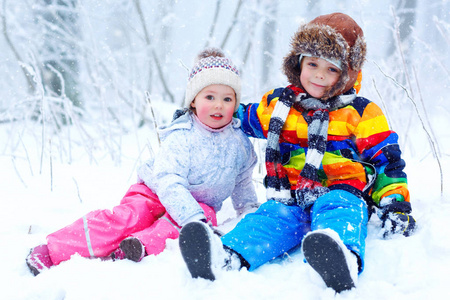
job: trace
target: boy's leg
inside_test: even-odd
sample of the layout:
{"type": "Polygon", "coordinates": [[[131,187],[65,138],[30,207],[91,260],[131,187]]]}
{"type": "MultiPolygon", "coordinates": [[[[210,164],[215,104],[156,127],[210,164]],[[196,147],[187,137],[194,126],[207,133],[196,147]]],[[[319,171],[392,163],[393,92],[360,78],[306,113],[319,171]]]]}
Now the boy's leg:
{"type": "Polygon", "coordinates": [[[165,210],[161,205],[149,205],[154,194],[149,188],[142,184],[134,184],[129,190],[122,200],[120,205],[113,208],[112,212],[109,210],[99,210],[91,212],[69,225],[56,232],[49,235],[47,239],[50,256],[55,266],[62,261],[69,260],[71,256],[76,253],[84,257],[104,257],[108,255],[118,247],[121,241],[136,231],[138,231],[150,226],[165,210]]]}
{"type": "Polygon", "coordinates": [[[302,249],[306,260],[311,266],[322,278],[327,286],[333,288],[336,292],[340,292],[354,288],[357,279],[358,269],[362,271],[363,266],[365,239],[367,232],[368,213],[366,203],[349,192],[341,190],[334,190],[329,193],[317,199],[311,210],[311,217],[312,221],[311,226],[312,232],[306,235],[302,243],[302,249]]]}
{"type": "Polygon", "coordinates": [[[364,265],[365,241],[367,234],[368,212],[367,204],[361,199],[349,192],[342,190],[332,190],[332,191],[316,200],[311,210],[311,230],[324,229],[330,229],[336,232],[346,247],[358,256],[359,272],[362,272],[364,265]]]}
{"type": "Polygon", "coordinates": [[[224,245],[241,255],[250,265],[249,270],[253,270],[286,252],[299,245],[305,234],[310,231],[310,227],[309,216],[299,206],[287,206],[281,203],[274,201],[267,201],[261,205],[255,213],[251,213],[247,215],[237,224],[235,228],[221,238],[224,245]]]}

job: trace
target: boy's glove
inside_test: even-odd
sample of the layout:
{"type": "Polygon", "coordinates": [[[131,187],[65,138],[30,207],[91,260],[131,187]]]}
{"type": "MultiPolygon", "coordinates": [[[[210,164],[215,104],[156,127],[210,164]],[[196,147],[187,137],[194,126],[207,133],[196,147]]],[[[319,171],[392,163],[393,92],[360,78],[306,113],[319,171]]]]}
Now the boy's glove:
{"type": "Polygon", "coordinates": [[[402,234],[405,236],[410,236],[416,227],[416,220],[408,213],[411,213],[411,205],[409,202],[403,201],[403,197],[400,195],[391,195],[388,197],[384,197],[380,203],[380,207],[378,211],[378,216],[382,222],[382,226],[381,233],[383,238],[387,238],[394,234],[402,234]],[[400,201],[397,199],[401,199],[400,201]]]}

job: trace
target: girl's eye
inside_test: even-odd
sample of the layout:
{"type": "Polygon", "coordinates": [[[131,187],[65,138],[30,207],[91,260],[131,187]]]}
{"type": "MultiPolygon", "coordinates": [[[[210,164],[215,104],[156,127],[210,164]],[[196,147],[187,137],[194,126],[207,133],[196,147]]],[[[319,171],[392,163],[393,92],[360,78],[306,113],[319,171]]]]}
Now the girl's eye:
{"type": "Polygon", "coordinates": [[[212,95],[208,95],[207,94],[206,99],[210,100],[214,100],[214,97],[212,95]]]}
{"type": "Polygon", "coordinates": [[[339,70],[335,68],[330,68],[329,70],[332,72],[339,72],[339,70]]]}
{"type": "Polygon", "coordinates": [[[318,65],[314,64],[316,63],[310,62],[308,65],[312,67],[316,67],[318,65]]]}

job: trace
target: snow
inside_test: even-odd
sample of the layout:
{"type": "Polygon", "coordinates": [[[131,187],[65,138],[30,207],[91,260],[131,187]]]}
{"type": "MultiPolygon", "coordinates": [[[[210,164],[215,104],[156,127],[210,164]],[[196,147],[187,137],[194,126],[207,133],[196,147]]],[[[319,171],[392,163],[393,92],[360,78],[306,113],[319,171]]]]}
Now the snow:
{"type": "MultiPolygon", "coordinates": [[[[306,10],[304,1],[280,1],[276,42],[272,53],[274,61],[268,85],[273,88],[286,81],[279,68],[283,57],[287,53],[290,39],[300,23],[310,20],[314,13],[349,12],[363,28],[368,44],[368,59],[363,68],[362,94],[382,107],[393,129],[398,132],[406,163],[413,213],[419,227],[412,237],[396,236],[385,241],[379,236],[380,222],[376,215],[371,217],[366,245],[366,265],[355,289],[336,295],[305,262],[298,248],[251,272],[245,270],[220,273],[215,282],[191,278],[181,258],[177,241],[169,240],[166,249],[161,255],[145,257],[139,264],[126,260],[115,262],[84,258],[77,256],[35,277],[28,270],[24,260],[31,248],[45,242],[46,236],[95,209],[110,209],[119,203],[129,186],[135,182],[137,166],[151,155],[150,146],[156,151],[157,142],[152,123],[136,130],[138,110],[128,108],[116,94],[121,90],[138,108],[148,87],[148,69],[154,62],[149,58],[138,17],[130,1],[99,1],[81,1],[80,22],[85,21],[81,48],[90,53],[84,59],[93,69],[81,78],[86,107],[82,123],[64,127],[59,133],[47,115],[54,111],[41,110],[43,123],[30,120],[42,96],[27,94],[27,86],[16,59],[4,39],[0,39],[3,76],[0,82],[0,259],[0,299],[175,299],[409,299],[450,299],[448,281],[450,273],[450,192],[445,188],[441,196],[439,167],[414,108],[417,104],[422,117],[427,109],[426,125],[437,145],[443,171],[444,188],[449,181],[447,173],[450,168],[448,90],[448,1],[437,1],[433,5],[418,3],[410,65],[418,79],[414,105],[406,98],[405,91],[381,72],[402,82],[405,72],[398,53],[385,61],[392,38],[392,1],[319,1],[306,10]],[[109,107],[124,121],[119,126],[104,116],[109,107]]],[[[175,10],[162,19],[153,2],[147,1],[147,26],[155,32],[152,38],[165,59],[163,64],[171,90],[178,100],[183,98],[187,72],[183,65],[190,66],[194,56],[205,43],[216,1],[190,1],[157,1],[171,4],[175,10]],[[170,24],[169,37],[163,37],[162,25],[170,24]]],[[[263,60],[262,24],[267,20],[265,10],[258,4],[271,1],[245,1],[247,10],[225,50],[239,66],[243,75],[243,102],[256,101],[268,90],[261,81],[263,60]],[[244,57],[248,37],[253,38],[251,54],[244,64],[244,57]]],[[[6,1],[2,12],[7,18],[8,32],[22,54],[20,65],[32,69],[42,57],[33,58],[43,41],[39,27],[34,28],[35,18],[28,1],[6,1]]],[[[158,79],[153,77],[151,95],[157,122],[169,121],[177,105],[164,103],[167,99],[158,79]]],[[[237,1],[221,7],[227,11],[221,15],[211,44],[220,44],[230,23],[237,1]]],[[[221,231],[228,231],[238,222],[229,199],[218,215],[221,231]]],[[[255,171],[255,182],[260,202],[264,201],[265,193],[259,172],[265,167],[262,163],[255,171]]],[[[42,100],[52,104],[54,99],[48,96],[42,100]]]]}
{"type": "MultiPolygon", "coordinates": [[[[244,270],[220,273],[215,282],[191,278],[181,258],[177,241],[170,240],[165,251],[157,256],[147,256],[139,263],[128,261],[103,261],[99,259],[88,259],[77,256],[35,277],[28,270],[24,260],[30,248],[44,242],[46,235],[72,222],[90,210],[111,208],[118,203],[128,188],[135,180],[135,170],[139,153],[135,146],[135,134],[124,136],[124,158],[119,166],[108,157],[101,157],[93,164],[84,154],[82,149],[72,149],[74,158],[71,164],[55,159],[43,158],[41,173],[39,149],[28,149],[28,156],[0,156],[0,176],[2,207],[0,211],[1,263],[0,299],[139,299],[143,298],[170,299],[423,299],[443,299],[450,295],[447,284],[450,264],[450,229],[448,225],[450,206],[447,192],[441,200],[439,178],[436,161],[432,158],[417,161],[412,158],[406,158],[414,215],[419,225],[417,232],[410,237],[397,236],[386,241],[378,236],[380,220],[374,215],[369,224],[366,253],[366,269],[359,278],[357,288],[337,295],[323,283],[319,276],[305,263],[299,250],[284,255],[252,272],[244,270]]],[[[231,203],[228,199],[219,215],[220,229],[226,232],[237,222],[231,203]]],[[[264,201],[264,189],[260,183],[256,183],[260,201],[264,201]]],[[[0,138],[6,141],[7,127],[2,126],[0,138]]],[[[149,135],[148,129],[143,129],[137,133],[141,136],[149,135]]],[[[441,162],[445,171],[449,166],[448,158],[441,162]]],[[[30,143],[25,135],[24,144],[30,143]]],[[[149,154],[143,151],[143,158],[149,154]]]]}

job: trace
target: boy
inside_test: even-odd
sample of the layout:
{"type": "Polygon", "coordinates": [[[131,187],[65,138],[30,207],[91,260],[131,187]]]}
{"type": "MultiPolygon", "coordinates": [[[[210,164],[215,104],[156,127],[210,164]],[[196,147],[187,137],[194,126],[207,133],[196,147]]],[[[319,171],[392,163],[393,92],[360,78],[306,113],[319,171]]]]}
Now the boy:
{"type": "Polygon", "coordinates": [[[411,209],[404,165],[395,132],[390,130],[385,117],[377,105],[364,98],[357,96],[354,87],[365,58],[366,48],[362,30],[353,19],[343,13],[320,16],[304,26],[293,36],[291,52],[284,58],[283,69],[291,85],[267,92],[259,104],[251,104],[238,110],[243,130],[250,136],[267,139],[266,158],[266,176],[267,200],[255,213],[248,215],[231,231],[218,240],[204,224],[194,222],[183,227],[179,242],[184,259],[192,276],[214,280],[218,267],[233,268],[247,267],[250,271],[301,244],[306,261],[320,274],[327,286],[338,292],[354,288],[357,278],[357,274],[363,272],[365,243],[369,213],[374,205],[378,207],[385,237],[394,232],[408,236],[415,227],[415,220],[409,215],[411,209]],[[202,249],[202,254],[193,248],[198,243],[202,249]]]}

